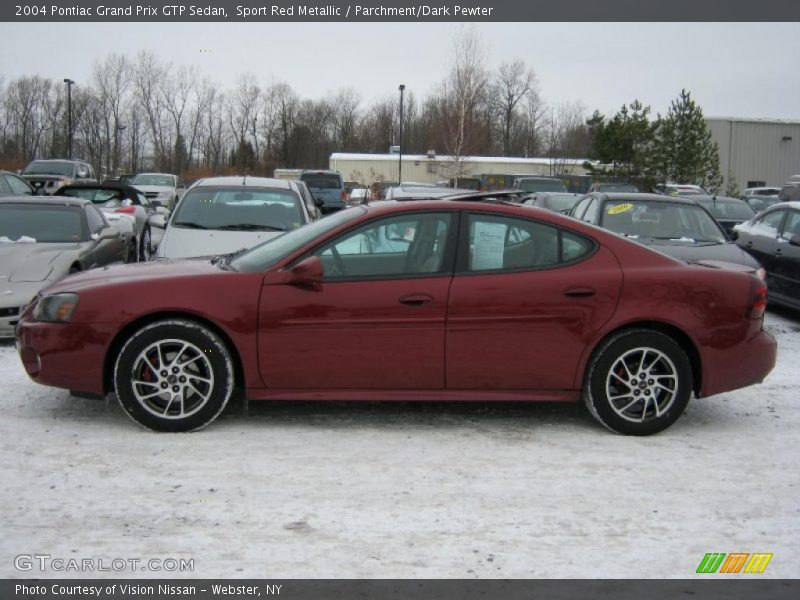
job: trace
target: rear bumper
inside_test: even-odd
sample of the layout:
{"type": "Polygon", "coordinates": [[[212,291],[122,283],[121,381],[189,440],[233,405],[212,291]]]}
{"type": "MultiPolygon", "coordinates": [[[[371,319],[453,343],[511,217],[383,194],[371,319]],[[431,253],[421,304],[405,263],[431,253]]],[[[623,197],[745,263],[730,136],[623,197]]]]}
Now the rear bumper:
{"type": "Polygon", "coordinates": [[[104,393],[103,374],[106,351],[116,330],[113,324],[62,324],[31,322],[22,318],[17,329],[17,347],[25,370],[32,379],[40,384],[101,395],[104,393]]]}
{"type": "Polygon", "coordinates": [[[699,396],[705,397],[737,389],[762,382],[775,366],[777,354],[777,343],[771,335],[762,329],[758,329],[743,342],[724,349],[715,349],[707,350],[703,358],[704,364],[702,385],[699,396]]]}

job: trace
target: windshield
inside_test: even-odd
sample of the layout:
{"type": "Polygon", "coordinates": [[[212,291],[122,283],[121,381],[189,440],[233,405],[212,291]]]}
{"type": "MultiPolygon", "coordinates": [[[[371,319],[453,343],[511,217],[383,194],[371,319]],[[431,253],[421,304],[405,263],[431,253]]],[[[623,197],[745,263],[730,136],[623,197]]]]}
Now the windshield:
{"type": "Polygon", "coordinates": [[[159,174],[141,174],[136,176],[131,180],[130,185],[138,185],[165,186],[174,187],[175,185],[175,180],[171,175],[159,174]]]}
{"type": "Polygon", "coordinates": [[[778,197],[770,196],[751,196],[747,198],[747,202],[755,211],[759,212],[767,208],[772,205],[780,202],[780,199],[778,197]]]}
{"type": "Polygon", "coordinates": [[[88,189],[63,189],[58,193],[72,197],[78,197],[92,201],[94,204],[110,206],[118,206],[121,201],[121,192],[114,190],[90,188],[88,189]],[[108,202],[113,200],[117,200],[116,205],[108,202]]]}
{"type": "Polygon", "coordinates": [[[723,232],[710,215],[699,206],[695,205],[664,202],[655,202],[632,200],[606,201],[603,207],[601,225],[606,228],[617,233],[646,242],[654,241],[681,244],[704,243],[724,243],[726,239],[723,232]]]}
{"type": "Polygon", "coordinates": [[[274,238],[253,248],[231,260],[230,265],[234,270],[246,272],[260,272],[267,269],[313,240],[324,235],[332,230],[365,214],[366,210],[362,207],[353,207],[336,213],[274,238]]]}
{"type": "Polygon", "coordinates": [[[295,193],[287,189],[234,186],[199,186],[187,192],[179,204],[170,226],[200,229],[210,229],[264,231],[285,231],[297,228],[305,222],[299,198],[295,193]]]}
{"type": "Polygon", "coordinates": [[[0,243],[20,242],[59,243],[80,242],[83,238],[83,226],[81,208],[64,206],[23,206],[3,203],[0,207],[0,243]]]}
{"type": "Polygon", "coordinates": [[[343,187],[342,185],[341,178],[336,174],[314,173],[303,173],[300,178],[309,188],[318,189],[339,189],[343,187]]]}
{"type": "Polygon", "coordinates": [[[549,209],[557,211],[562,211],[571,209],[576,203],[579,197],[572,194],[554,194],[549,197],[547,202],[549,209]]]}
{"type": "Polygon", "coordinates": [[[704,207],[711,215],[717,219],[724,219],[747,220],[753,217],[755,212],[746,202],[742,201],[738,202],[734,201],[722,201],[718,199],[715,203],[713,200],[704,200],[700,201],[704,207]]]}
{"type": "Polygon", "coordinates": [[[517,187],[526,192],[537,192],[541,191],[556,192],[568,192],[562,181],[555,179],[520,179],[518,183],[517,187]]]}
{"type": "Polygon", "coordinates": [[[45,174],[60,175],[72,177],[74,170],[74,163],[63,161],[34,161],[27,166],[23,172],[23,174],[45,174]]]}

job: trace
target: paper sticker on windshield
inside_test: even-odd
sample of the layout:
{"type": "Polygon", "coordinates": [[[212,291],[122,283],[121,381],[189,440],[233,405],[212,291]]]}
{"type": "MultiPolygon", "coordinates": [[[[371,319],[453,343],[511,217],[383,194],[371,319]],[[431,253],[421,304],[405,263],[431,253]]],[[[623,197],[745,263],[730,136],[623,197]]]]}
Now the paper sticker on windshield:
{"type": "Polygon", "coordinates": [[[607,210],[607,214],[611,215],[615,215],[629,211],[633,209],[634,205],[631,203],[624,203],[615,206],[607,210]]]}

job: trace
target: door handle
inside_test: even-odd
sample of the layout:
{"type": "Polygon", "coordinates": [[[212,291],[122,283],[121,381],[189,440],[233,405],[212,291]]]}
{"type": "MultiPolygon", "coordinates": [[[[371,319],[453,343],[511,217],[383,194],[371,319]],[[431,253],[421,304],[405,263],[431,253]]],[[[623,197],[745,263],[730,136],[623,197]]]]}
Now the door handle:
{"type": "Polygon", "coordinates": [[[773,252],[774,255],[777,256],[781,256],[782,254],[782,249],[780,248],[776,248],[773,252]]]}
{"type": "Polygon", "coordinates": [[[568,288],[564,291],[564,295],[570,297],[589,297],[595,295],[595,289],[588,287],[571,287],[573,288],[568,288]]]}
{"type": "Polygon", "coordinates": [[[427,294],[410,294],[400,298],[399,301],[402,304],[410,306],[420,306],[428,303],[432,301],[433,297],[427,294]]]}
{"type": "Polygon", "coordinates": [[[747,247],[745,248],[752,248],[753,244],[753,242],[752,241],[748,241],[745,246],[747,247]]]}

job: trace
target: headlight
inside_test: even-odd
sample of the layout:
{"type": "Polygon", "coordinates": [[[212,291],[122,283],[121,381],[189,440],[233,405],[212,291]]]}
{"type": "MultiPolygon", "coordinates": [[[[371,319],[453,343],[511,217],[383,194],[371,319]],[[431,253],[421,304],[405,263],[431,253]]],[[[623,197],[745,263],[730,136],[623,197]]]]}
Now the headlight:
{"type": "Polygon", "coordinates": [[[44,322],[60,322],[64,323],[69,322],[78,302],[78,295],[73,293],[61,293],[42,297],[34,307],[32,315],[33,320],[44,322]]]}
{"type": "Polygon", "coordinates": [[[760,280],[764,281],[766,276],[766,272],[764,268],[760,268],[756,270],[756,275],[760,280]]]}

